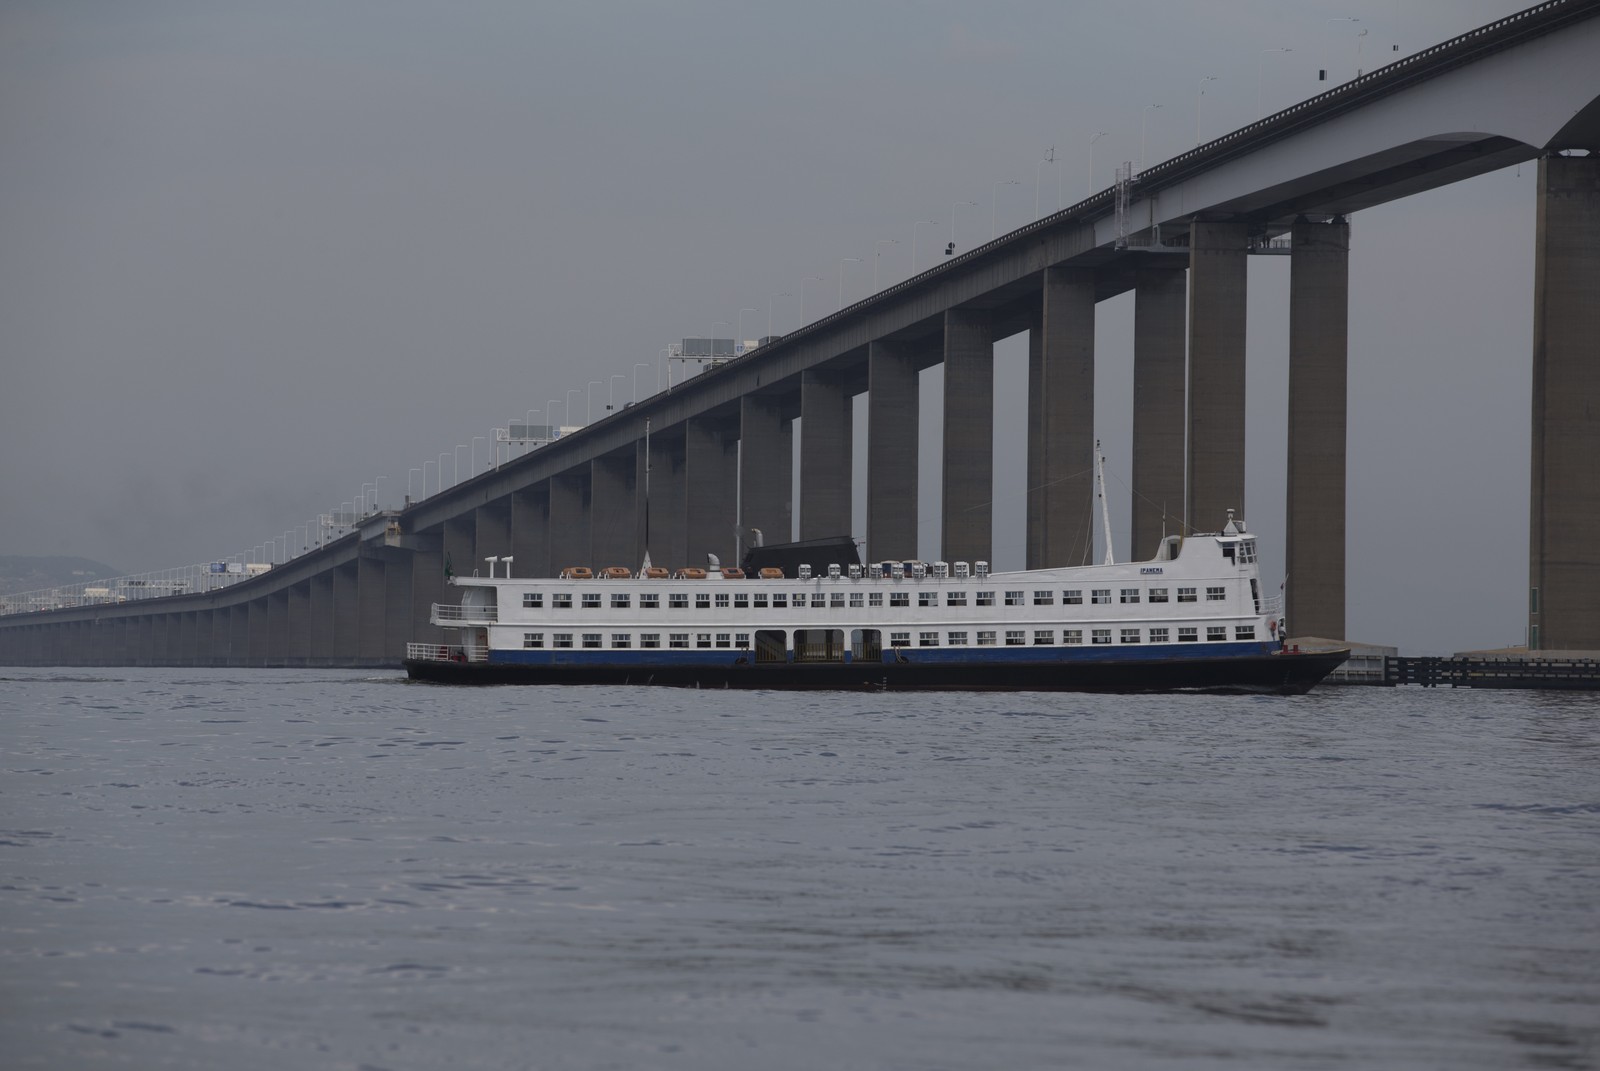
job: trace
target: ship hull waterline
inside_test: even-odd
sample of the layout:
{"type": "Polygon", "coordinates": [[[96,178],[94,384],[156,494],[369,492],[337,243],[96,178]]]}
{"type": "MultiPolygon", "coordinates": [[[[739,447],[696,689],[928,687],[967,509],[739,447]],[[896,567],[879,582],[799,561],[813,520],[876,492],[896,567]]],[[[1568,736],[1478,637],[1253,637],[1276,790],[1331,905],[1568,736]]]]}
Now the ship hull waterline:
{"type": "Polygon", "coordinates": [[[410,659],[404,665],[412,681],[457,685],[646,685],[709,689],[876,691],[1053,691],[1118,693],[1305,694],[1347,658],[1346,650],[1306,653],[1289,652],[1226,657],[1091,661],[1085,660],[1012,664],[885,662],[815,662],[627,665],[609,664],[540,664],[410,659]]]}

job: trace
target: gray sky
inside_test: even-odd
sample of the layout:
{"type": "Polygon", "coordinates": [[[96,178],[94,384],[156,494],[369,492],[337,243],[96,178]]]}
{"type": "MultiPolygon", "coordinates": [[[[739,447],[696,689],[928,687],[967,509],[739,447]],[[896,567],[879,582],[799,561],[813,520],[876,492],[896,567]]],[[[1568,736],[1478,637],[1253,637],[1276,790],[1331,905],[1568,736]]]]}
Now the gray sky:
{"type": "MultiPolygon", "coordinates": [[[[380,505],[396,504],[418,465],[613,373],[617,400],[653,391],[660,347],[742,316],[747,338],[771,315],[781,334],[838,306],[841,264],[846,302],[909,275],[914,220],[921,267],[931,265],[954,220],[960,250],[1025,222],[1041,211],[1089,193],[1089,138],[1099,187],[1122,160],[1158,161],[1195,143],[1199,80],[1211,74],[1197,117],[1206,138],[1304,98],[1355,71],[1424,47],[1526,6],[1496,0],[1112,2],[589,3],[7,1],[0,9],[0,553],[84,555],[133,572],[237,554],[353,497],[381,475],[380,505]]],[[[1534,168],[1524,165],[1352,217],[1349,635],[1424,651],[1522,642],[1525,622],[1534,168]]],[[[1288,260],[1251,260],[1248,517],[1270,546],[1264,571],[1281,577],[1288,260]]],[[[1131,398],[1131,296],[1098,308],[1098,421],[1123,539],[1131,398]]],[[[997,420],[996,565],[1022,564],[1021,433],[1016,421],[997,420]]],[[[998,404],[1020,407],[1025,355],[1020,337],[997,348],[998,404]]]]}

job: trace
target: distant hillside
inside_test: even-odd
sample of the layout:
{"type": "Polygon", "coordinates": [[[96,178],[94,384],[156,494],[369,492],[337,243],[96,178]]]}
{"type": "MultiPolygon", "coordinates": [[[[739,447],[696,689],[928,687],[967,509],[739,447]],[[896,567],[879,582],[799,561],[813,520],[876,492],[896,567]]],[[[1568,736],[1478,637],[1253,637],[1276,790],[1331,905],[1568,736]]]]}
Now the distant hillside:
{"type": "Polygon", "coordinates": [[[83,583],[123,575],[120,571],[102,563],[79,557],[0,555],[0,594],[8,594],[83,583]]]}

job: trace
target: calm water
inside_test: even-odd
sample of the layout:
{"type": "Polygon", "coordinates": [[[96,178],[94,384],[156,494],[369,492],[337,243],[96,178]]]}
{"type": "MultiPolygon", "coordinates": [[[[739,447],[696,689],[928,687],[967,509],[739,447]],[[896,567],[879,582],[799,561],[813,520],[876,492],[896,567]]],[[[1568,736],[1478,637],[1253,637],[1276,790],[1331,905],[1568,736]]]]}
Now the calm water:
{"type": "Polygon", "coordinates": [[[1585,1068],[1600,1059],[1600,695],[1333,689],[1302,698],[794,695],[583,688],[452,690],[357,673],[223,670],[0,671],[0,1061],[13,1068],[911,1068],[1585,1068]]]}

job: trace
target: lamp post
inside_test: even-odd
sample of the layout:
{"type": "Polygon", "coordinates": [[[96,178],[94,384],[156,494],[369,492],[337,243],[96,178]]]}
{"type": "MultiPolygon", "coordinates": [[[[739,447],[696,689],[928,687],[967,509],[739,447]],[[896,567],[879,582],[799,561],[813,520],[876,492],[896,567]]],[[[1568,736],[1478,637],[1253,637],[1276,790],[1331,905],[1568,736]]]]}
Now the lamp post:
{"type": "Polygon", "coordinates": [[[750,312],[759,315],[759,309],[746,307],[739,310],[735,344],[736,351],[741,352],[740,347],[742,347],[745,341],[742,325],[742,320],[744,312],[750,312]]]}
{"type": "MultiPolygon", "coordinates": [[[[1035,219],[1040,218],[1040,201],[1041,173],[1043,163],[1054,163],[1055,153],[1053,144],[1036,164],[1035,203],[1035,219]]],[[[1059,187],[1058,189],[1058,202],[1057,211],[1061,207],[1059,201],[1059,187]]]]}
{"type": "Polygon", "coordinates": [[[422,467],[423,479],[423,498],[428,497],[426,478],[426,470],[427,466],[436,464],[436,462],[431,460],[427,460],[422,467]]]}
{"type": "Polygon", "coordinates": [[[374,478],[373,487],[373,508],[375,512],[379,510],[378,499],[379,484],[385,479],[390,479],[386,476],[379,476],[374,478]]]}
{"type": "Polygon", "coordinates": [[[584,388],[573,388],[568,390],[564,404],[564,418],[570,423],[571,418],[570,411],[571,394],[576,393],[583,393],[584,388]]]}
{"type": "Polygon", "coordinates": [[[992,184],[991,239],[997,237],[997,203],[998,185],[1021,185],[1020,180],[999,180],[992,184]]]}
{"type": "Polygon", "coordinates": [[[476,477],[476,441],[487,441],[486,436],[474,436],[471,441],[470,456],[470,476],[476,477]]]}
{"type": "Polygon", "coordinates": [[[1204,76],[1199,80],[1196,104],[1195,146],[1197,147],[1202,143],[1201,128],[1201,106],[1205,90],[1205,83],[1217,80],[1217,76],[1204,76]]]}
{"type": "Polygon", "coordinates": [[[777,298],[795,298],[788,290],[766,297],[766,338],[773,336],[773,301],[777,298]]]}
{"type": "MultiPolygon", "coordinates": [[[[636,403],[639,399],[637,381],[637,374],[639,369],[649,367],[649,362],[640,362],[634,364],[632,379],[632,398],[636,403]]],[[[657,390],[659,390],[659,381],[657,390]]]]}
{"type": "Polygon", "coordinates": [[[957,208],[965,206],[977,207],[977,202],[963,201],[961,202],[956,202],[952,205],[950,237],[946,251],[946,255],[953,255],[955,246],[955,216],[957,208]]]}
{"type": "Polygon", "coordinates": [[[1142,172],[1145,168],[1145,153],[1147,120],[1150,111],[1162,108],[1163,104],[1153,103],[1144,106],[1141,117],[1141,130],[1139,164],[1139,171],[1142,172]]]}
{"type": "Polygon", "coordinates": [[[469,449],[468,444],[457,444],[452,452],[453,458],[453,486],[459,483],[459,449],[469,449]]]}
{"type": "MultiPolygon", "coordinates": [[[[408,472],[407,500],[411,500],[412,494],[411,473],[423,472],[425,480],[425,471],[415,467],[411,467],[408,472]]],[[[424,487],[424,497],[425,495],[425,485],[424,487]]]]}
{"type": "Polygon", "coordinates": [[[937,225],[937,221],[918,220],[913,222],[912,264],[912,274],[915,275],[918,267],[917,263],[916,250],[917,240],[916,227],[920,225],[937,225]]]}
{"type": "Polygon", "coordinates": [[[804,277],[801,282],[799,304],[800,302],[800,318],[803,326],[806,321],[805,304],[805,286],[808,281],[824,281],[823,277],[818,275],[804,277]]]}
{"type": "Polygon", "coordinates": [[[606,409],[609,412],[614,410],[614,383],[616,379],[620,378],[625,380],[629,377],[625,374],[611,374],[608,379],[607,384],[607,404],[606,409]]]}
{"type": "Polygon", "coordinates": [[[592,388],[595,386],[606,386],[600,381],[589,381],[585,389],[586,399],[586,426],[593,423],[592,412],[593,395],[592,388]]]}
{"type": "MultiPolygon", "coordinates": [[[[1360,73],[1360,59],[1361,37],[1366,34],[1366,30],[1360,30],[1356,36],[1356,59],[1357,63],[1356,76],[1359,77],[1360,73]]],[[[1356,23],[1360,21],[1358,17],[1331,17],[1325,20],[1328,22],[1335,22],[1356,23]]]]}
{"type": "Polygon", "coordinates": [[[842,310],[844,306],[842,290],[844,263],[853,262],[860,263],[862,259],[853,257],[845,257],[840,260],[838,276],[839,302],[838,308],[842,310]]]}
{"type": "Polygon", "coordinates": [[[1107,131],[1099,131],[1089,139],[1088,153],[1089,186],[1088,195],[1092,196],[1096,190],[1094,176],[1094,145],[1100,138],[1108,135],[1107,131]]]}
{"type": "Polygon", "coordinates": [[[670,346],[660,349],[661,359],[661,363],[658,367],[658,386],[661,379],[660,367],[665,367],[667,373],[665,378],[667,388],[669,392],[672,385],[670,370],[670,366],[668,363],[668,358],[670,354],[670,346]]]}
{"type": "Polygon", "coordinates": [[[1284,53],[1293,52],[1292,48],[1282,47],[1284,48],[1269,48],[1261,50],[1258,60],[1258,113],[1265,115],[1264,100],[1264,64],[1266,55],[1270,53],[1284,53]]]}
{"type": "Polygon", "coordinates": [[[881,259],[881,245],[886,243],[889,244],[898,244],[896,239],[891,238],[876,240],[874,244],[874,266],[873,287],[875,294],[879,289],[879,282],[878,275],[879,263],[881,259]]]}

